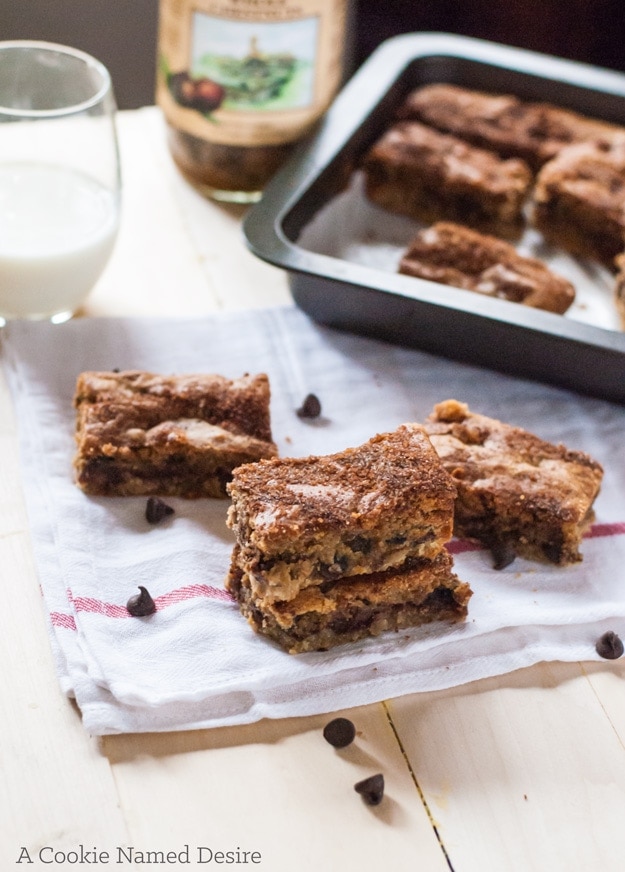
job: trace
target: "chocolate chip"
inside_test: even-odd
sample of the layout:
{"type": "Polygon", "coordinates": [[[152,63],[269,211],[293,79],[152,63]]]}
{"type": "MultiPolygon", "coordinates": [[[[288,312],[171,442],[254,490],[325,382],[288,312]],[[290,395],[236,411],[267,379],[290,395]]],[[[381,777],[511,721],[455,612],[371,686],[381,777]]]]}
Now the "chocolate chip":
{"type": "Polygon", "coordinates": [[[547,560],[558,565],[562,559],[563,550],[562,549],[562,543],[555,542],[543,545],[542,548],[543,553],[547,560]]]}
{"type": "Polygon", "coordinates": [[[149,497],[147,501],[145,515],[147,521],[151,524],[158,524],[166,517],[174,513],[174,509],[159,498],[157,497],[149,497]]]}
{"type": "Polygon", "coordinates": [[[327,723],[323,731],[323,736],[329,744],[336,748],[342,748],[348,746],[354,739],[356,731],[353,723],[347,718],[338,717],[327,723]]]}
{"type": "Polygon", "coordinates": [[[624,652],[624,646],[622,641],[618,635],[612,631],[608,631],[601,636],[598,640],[595,647],[598,654],[603,658],[612,660],[620,658],[624,652]]]}
{"type": "Polygon", "coordinates": [[[507,539],[502,539],[491,542],[490,547],[493,560],[493,568],[497,570],[502,570],[514,562],[516,558],[516,553],[513,542],[507,539]]]}
{"type": "Polygon", "coordinates": [[[314,394],[310,393],[306,397],[301,407],[295,411],[299,418],[317,418],[321,413],[321,405],[318,397],[314,394]]]}
{"type": "Polygon", "coordinates": [[[139,586],[140,593],[133,596],[129,599],[126,606],[129,613],[135,617],[143,617],[153,614],[156,610],[156,605],[151,595],[145,587],[139,586]]]}
{"type": "Polygon", "coordinates": [[[384,793],[384,778],[382,774],[376,774],[365,779],[355,784],[354,787],[355,791],[360,794],[365,802],[369,805],[377,805],[381,803],[384,793]]]}

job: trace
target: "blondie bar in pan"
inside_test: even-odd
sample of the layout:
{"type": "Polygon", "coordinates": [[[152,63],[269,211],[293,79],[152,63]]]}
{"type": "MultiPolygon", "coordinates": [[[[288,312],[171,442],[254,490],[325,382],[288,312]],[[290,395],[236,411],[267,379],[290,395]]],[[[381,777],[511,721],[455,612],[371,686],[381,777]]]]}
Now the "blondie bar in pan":
{"type": "Polygon", "coordinates": [[[275,459],[238,467],[228,488],[233,501],[227,520],[236,537],[227,585],[254,629],[274,639],[291,653],[323,649],[364,637],[440,619],[463,619],[471,590],[456,578],[445,544],[452,535],[455,488],[422,427],[410,424],[377,436],[361,446],[331,455],[275,459]]]}
{"type": "Polygon", "coordinates": [[[521,157],[535,171],[560,152],[562,148],[577,142],[610,143],[623,134],[623,128],[601,120],[587,117],[573,111],[546,103],[524,101],[510,94],[493,94],[445,83],[437,83],[424,86],[410,93],[399,111],[400,118],[417,120],[459,137],[480,147],[495,151],[503,157],[521,157]]]}
{"type": "Polygon", "coordinates": [[[604,148],[586,144],[571,146],[545,165],[537,177],[533,200],[532,221],[547,241],[575,255],[596,260],[614,269],[614,258],[625,249],[625,138],[619,144],[604,148]]]}
{"type": "Polygon", "coordinates": [[[504,160],[494,153],[473,146],[453,136],[442,133],[417,122],[403,122],[393,126],[370,148],[363,161],[366,195],[373,202],[385,209],[428,223],[440,220],[456,221],[505,238],[517,238],[524,227],[523,207],[529,193],[532,176],[527,164],[519,159],[504,160]]]}
{"type": "Polygon", "coordinates": [[[569,281],[555,274],[540,260],[520,255],[511,243],[450,222],[439,222],[417,233],[401,260],[399,267],[400,273],[433,281],[497,298],[561,314],[567,310],[575,298],[575,289],[569,281]]]}
{"type": "Polygon", "coordinates": [[[78,377],[75,394],[77,451],[74,462],[77,485],[91,495],[163,495],[187,497],[225,497],[227,484],[235,466],[278,454],[271,436],[269,404],[270,388],[266,374],[248,375],[231,380],[219,375],[203,374],[165,376],[132,370],[119,372],[84,372],[78,377]]]}
{"type": "Polygon", "coordinates": [[[585,453],[547,442],[525,430],[470,411],[466,404],[451,399],[437,405],[425,423],[425,428],[442,462],[457,485],[453,532],[459,537],[476,539],[492,550],[496,567],[501,568],[513,560],[516,554],[561,565],[571,564],[581,560],[580,545],[583,533],[593,518],[593,503],[599,491],[603,474],[601,465],[585,453]]]}

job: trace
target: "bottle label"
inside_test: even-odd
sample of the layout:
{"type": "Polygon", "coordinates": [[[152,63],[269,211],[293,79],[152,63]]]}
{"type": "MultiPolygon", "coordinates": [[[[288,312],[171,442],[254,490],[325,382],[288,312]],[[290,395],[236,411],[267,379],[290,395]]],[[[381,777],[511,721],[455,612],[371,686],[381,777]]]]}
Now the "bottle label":
{"type": "Polygon", "coordinates": [[[214,143],[242,146],[274,145],[299,139],[328,107],[342,80],[345,34],[348,0],[174,0],[161,0],[159,20],[159,45],[157,100],[168,122],[177,129],[214,143]]]}

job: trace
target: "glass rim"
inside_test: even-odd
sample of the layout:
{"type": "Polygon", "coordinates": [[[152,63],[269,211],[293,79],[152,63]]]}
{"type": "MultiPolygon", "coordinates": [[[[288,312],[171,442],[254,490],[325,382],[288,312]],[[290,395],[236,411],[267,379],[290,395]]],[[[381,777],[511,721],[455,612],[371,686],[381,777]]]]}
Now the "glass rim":
{"type": "Polygon", "coordinates": [[[107,93],[112,93],[112,82],[110,74],[106,66],[100,61],[85,51],[61,44],[52,42],[35,40],[9,40],[0,42],[0,55],[4,51],[10,49],[36,49],[46,52],[68,56],[84,62],[87,66],[97,71],[102,80],[101,87],[89,98],[78,103],[51,109],[40,110],[32,109],[21,109],[3,105],[0,98],[0,114],[11,115],[15,117],[33,119],[75,114],[86,111],[99,103],[106,97],[107,93]]]}

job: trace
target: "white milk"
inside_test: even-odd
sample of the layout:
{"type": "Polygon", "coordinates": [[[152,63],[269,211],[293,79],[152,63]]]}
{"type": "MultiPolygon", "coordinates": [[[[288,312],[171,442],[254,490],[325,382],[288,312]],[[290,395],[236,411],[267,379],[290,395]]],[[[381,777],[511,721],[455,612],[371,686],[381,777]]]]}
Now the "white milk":
{"type": "Polygon", "coordinates": [[[101,273],[112,251],[118,225],[118,203],[116,194],[88,177],[70,169],[50,165],[21,162],[0,163],[0,323],[5,319],[19,317],[48,317],[58,314],[70,315],[82,303],[101,273]]]}

